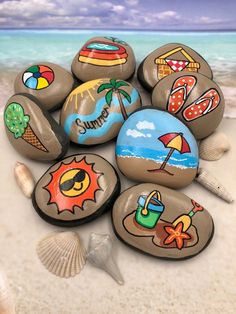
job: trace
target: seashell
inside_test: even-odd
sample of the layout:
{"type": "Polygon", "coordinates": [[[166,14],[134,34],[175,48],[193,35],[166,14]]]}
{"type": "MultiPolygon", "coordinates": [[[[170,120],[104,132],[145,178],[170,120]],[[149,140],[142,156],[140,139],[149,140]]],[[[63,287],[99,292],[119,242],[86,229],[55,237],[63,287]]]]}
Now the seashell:
{"type": "Polygon", "coordinates": [[[214,176],[212,176],[210,172],[205,169],[201,168],[199,168],[198,173],[195,179],[195,180],[207,189],[222,199],[229,203],[233,203],[233,199],[229,192],[226,189],[214,176]]]}
{"type": "Polygon", "coordinates": [[[3,314],[15,314],[15,306],[12,293],[8,285],[6,277],[3,273],[0,273],[0,313],[3,314]]]}
{"type": "Polygon", "coordinates": [[[211,161],[215,160],[219,160],[223,155],[226,152],[230,150],[231,146],[229,141],[227,137],[224,133],[218,132],[216,132],[211,135],[205,139],[200,142],[199,148],[199,152],[200,158],[211,161]]]}
{"type": "Polygon", "coordinates": [[[124,281],[119,269],[116,263],[113,258],[112,253],[112,241],[110,236],[106,234],[100,234],[92,233],[90,237],[89,248],[87,256],[87,258],[91,264],[97,267],[102,269],[110,275],[118,284],[123,285],[124,281]]]}
{"type": "Polygon", "coordinates": [[[14,173],[16,181],[21,190],[26,197],[31,198],[31,196],[35,186],[35,180],[30,170],[25,164],[18,162],[16,162],[16,164],[14,168],[14,173]]]}
{"type": "Polygon", "coordinates": [[[86,260],[86,251],[81,242],[78,234],[74,232],[62,232],[60,233],[55,233],[48,236],[40,241],[37,246],[37,251],[39,259],[48,271],[60,277],[67,278],[72,277],[79,273],[83,268],[85,264],[86,260]]]}

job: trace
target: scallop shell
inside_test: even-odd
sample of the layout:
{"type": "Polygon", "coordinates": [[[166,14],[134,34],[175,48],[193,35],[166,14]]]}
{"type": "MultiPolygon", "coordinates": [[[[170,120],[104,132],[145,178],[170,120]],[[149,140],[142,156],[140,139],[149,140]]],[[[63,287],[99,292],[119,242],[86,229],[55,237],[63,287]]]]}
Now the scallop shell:
{"type": "Polygon", "coordinates": [[[124,281],[119,269],[116,263],[113,258],[112,253],[112,241],[110,236],[106,234],[100,234],[92,233],[90,237],[89,247],[88,252],[87,258],[90,263],[95,266],[102,269],[108,273],[118,284],[123,285],[124,281]]]}
{"type": "Polygon", "coordinates": [[[35,186],[35,181],[33,176],[30,170],[25,164],[18,162],[17,162],[14,168],[14,173],[16,181],[21,190],[26,197],[31,198],[31,196],[35,186]]]}
{"type": "Polygon", "coordinates": [[[3,314],[15,314],[15,306],[13,298],[13,296],[7,282],[6,276],[2,273],[0,273],[0,313],[3,314]]]}
{"type": "Polygon", "coordinates": [[[222,157],[224,153],[230,150],[231,146],[229,141],[227,137],[224,133],[218,132],[216,132],[211,135],[205,139],[200,142],[199,149],[199,154],[202,159],[210,161],[218,160],[222,157]]]}
{"type": "Polygon", "coordinates": [[[81,271],[86,262],[86,251],[81,242],[79,237],[77,233],[73,232],[62,232],[60,233],[55,233],[48,236],[40,241],[37,246],[37,251],[39,259],[46,268],[49,271],[57,276],[65,278],[73,277],[81,271]]]}
{"type": "Polygon", "coordinates": [[[201,168],[199,168],[198,173],[195,179],[198,182],[207,189],[222,199],[229,203],[233,203],[233,199],[229,192],[226,189],[214,176],[212,176],[210,172],[205,169],[201,168]]]}

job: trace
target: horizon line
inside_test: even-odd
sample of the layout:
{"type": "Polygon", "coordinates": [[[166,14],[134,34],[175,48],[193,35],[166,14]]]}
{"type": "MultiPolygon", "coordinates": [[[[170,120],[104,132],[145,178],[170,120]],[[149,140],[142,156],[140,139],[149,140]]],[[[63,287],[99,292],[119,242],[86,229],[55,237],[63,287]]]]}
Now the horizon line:
{"type": "Polygon", "coordinates": [[[177,30],[169,29],[141,29],[134,28],[136,29],[127,28],[129,29],[125,29],[109,28],[111,29],[103,28],[96,28],[98,29],[90,28],[59,28],[55,27],[49,28],[35,28],[37,27],[31,28],[27,28],[23,27],[23,28],[3,27],[4,28],[0,28],[0,31],[9,30],[29,30],[46,31],[50,30],[63,31],[68,31],[72,30],[79,31],[106,31],[104,32],[110,31],[123,32],[121,31],[142,32],[236,32],[236,29],[185,29],[175,29],[177,30]]]}

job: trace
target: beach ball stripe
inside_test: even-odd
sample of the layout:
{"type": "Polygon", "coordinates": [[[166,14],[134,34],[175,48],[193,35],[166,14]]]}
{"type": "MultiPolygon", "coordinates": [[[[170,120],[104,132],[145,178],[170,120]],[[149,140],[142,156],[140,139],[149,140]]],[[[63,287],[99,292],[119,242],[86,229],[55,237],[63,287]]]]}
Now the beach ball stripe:
{"type": "Polygon", "coordinates": [[[22,79],[25,86],[31,89],[38,90],[40,90],[46,88],[51,85],[54,80],[55,75],[54,74],[53,70],[47,66],[41,65],[34,65],[27,69],[24,73],[22,79]]]}

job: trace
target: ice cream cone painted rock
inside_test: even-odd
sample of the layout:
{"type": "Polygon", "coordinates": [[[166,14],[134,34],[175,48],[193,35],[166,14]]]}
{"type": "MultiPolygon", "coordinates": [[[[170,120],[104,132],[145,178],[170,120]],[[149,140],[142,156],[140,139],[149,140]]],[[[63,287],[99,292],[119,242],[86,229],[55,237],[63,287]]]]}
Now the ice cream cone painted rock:
{"type": "Polygon", "coordinates": [[[26,93],[31,95],[38,99],[41,103],[47,110],[52,111],[61,107],[64,102],[66,98],[73,88],[75,84],[72,74],[60,66],[52,63],[46,62],[40,62],[42,63],[30,65],[26,68],[21,72],[20,72],[16,78],[14,88],[15,86],[15,93],[26,93]]]}
{"type": "Polygon", "coordinates": [[[148,55],[143,61],[140,65],[138,69],[138,78],[141,84],[148,90],[152,90],[155,85],[159,81],[163,78],[173,73],[186,72],[189,74],[194,73],[200,73],[212,79],[212,72],[210,67],[206,61],[195,51],[189,47],[182,44],[174,43],[170,43],[158,48],[148,55]]]}
{"type": "Polygon", "coordinates": [[[4,116],[4,121],[6,133],[11,144],[19,153],[31,159],[46,161],[58,159],[64,156],[68,149],[69,145],[69,139],[64,131],[37,100],[32,96],[24,94],[14,94],[8,101],[5,107],[4,116]]]}
{"type": "Polygon", "coordinates": [[[222,120],[224,111],[224,98],[221,89],[215,82],[203,75],[198,73],[185,73],[181,72],[179,73],[175,73],[168,76],[159,81],[153,90],[152,95],[152,104],[159,109],[165,110],[175,116],[187,125],[197,139],[201,139],[206,137],[214,131],[222,120]]]}
{"type": "Polygon", "coordinates": [[[77,78],[81,81],[84,82],[103,77],[107,77],[119,79],[126,80],[133,76],[135,69],[135,57],[132,48],[125,42],[117,38],[113,37],[95,37],[88,40],[81,49],[76,55],[73,61],[72,66],[72,71],[77,78]]]}
{"type": "Polygon", "coordinates": [[[32,196],[33,205],[39,215],[48,222],[59,226],[70,227],[76,226],[92,220],[96,218],[106,211],[111,209],[114,202],[120,192],[120,183],[119,178],[115,170],[111,164],[100,156],[92,154],[80,154],[68,157],[55,164],[49,168],[37,183],[32,196]]]}
{"type": "Polygon", "coordinates": [[[156,184],[144,183],[132,187],[123,192],[118,198],[113,206],[112,215],[113,226],[116,234],[121,240],[132,247],[156,257],[176,260],[183,259],[195,256],[208,246],[213,236],[214,230],[214,224],[211,216],[207,210],[196,202],[185,195],[179,192],[156,184]]]}
{"type": "Polygon", "coordinates": [[[125,81],[116,79],[98,79],[84,83],[71,92],[64,105],[61,112],[61,124],[72,141],[78,144],[87,145],[92,145],[104,143],[116,137],[123,123],[133,111],[141,107],[141,99],[137,90],[129,83],[125,81]]]}
{"type": "Polygon", "coordinates": [[[117,139],[116,150],[116,154],[117,164],[121,172],[130,179],[140,182],[151,182],[178,189],[186,186],[192,182],[196,175],[199,161],[197,144],[195,138],[186,126],[180,121],[167,112],[161,111],[152,107],[148,107],[137,111],[130,115],[130,116],[122,126],[117,139]]]}

